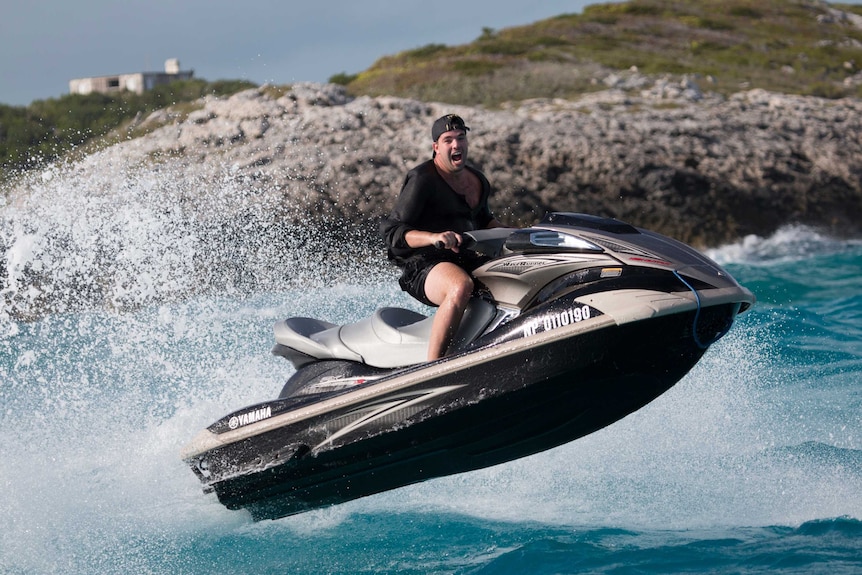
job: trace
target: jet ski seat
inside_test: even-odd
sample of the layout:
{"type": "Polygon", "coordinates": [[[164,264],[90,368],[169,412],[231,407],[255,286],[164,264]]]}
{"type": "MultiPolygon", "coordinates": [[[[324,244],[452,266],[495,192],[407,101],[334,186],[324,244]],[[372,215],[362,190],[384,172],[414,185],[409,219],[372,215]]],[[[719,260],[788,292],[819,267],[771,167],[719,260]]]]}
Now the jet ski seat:
{"type": "MultiPolygon", "coordinates": [[[[313,318],[303,317],[293,317],[277,322],[274,327],[276,345],[274,353],[288,357],[297,367],[313,359],[326,360],[330,359],[362,362],[370,366],[384,368],[404,367],[426,361],[433,318],[405,308],[383,307],[376,310],[374,314],[357,322],[341,326],[313,318]]],[[[460,327],[453,341],[453,348],[458,348],[471,341],[484,329],[495,315],[495,307],[485,300],[474,298],[469,303],[460,327]]]]}
{"type": "Polygon", "coordinates": [[[407,309],[392,307],[378,308],[373,315],[358,322],[342,326],[339,335],[341,340],[349,348],[360,354],[366,364],[378,367],[397,367],[415,364],[425,361],[427,357],[427,350],[433,318],[407,309]]]}
{"type": "Polygon", "coordinates": [[[372,366],[385,368],[406,366],[425,361],[427,356],[427,346],[433,318],[407,309],[390,307],[376,309],[374,314],[355,323],[342,326],[308,317],[293,317],[277,322],[274,327],[276,343],[317,359],[338,359],[361,362],[372,366]]]}

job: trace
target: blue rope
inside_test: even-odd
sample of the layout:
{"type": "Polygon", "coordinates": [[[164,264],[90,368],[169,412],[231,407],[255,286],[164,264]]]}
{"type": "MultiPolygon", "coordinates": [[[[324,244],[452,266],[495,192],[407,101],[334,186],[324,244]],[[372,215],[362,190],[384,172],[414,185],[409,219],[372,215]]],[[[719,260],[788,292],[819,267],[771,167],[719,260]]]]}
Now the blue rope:
{"type": "Polygon", "coordinates": [[[713,339],[706,343],[703,343],[700,339],[697,332],[697,328],[702,305],[699,294],[695,288],[688,282],[674,269],[674,274],[686,287],[692,291],[695,297],[697,306],[696,312],[693,320],[692,331],[693,338],[697,346],[701,349],[706,349],[726,334],[729,329],[729,327],[718,334],[713,339]]]}

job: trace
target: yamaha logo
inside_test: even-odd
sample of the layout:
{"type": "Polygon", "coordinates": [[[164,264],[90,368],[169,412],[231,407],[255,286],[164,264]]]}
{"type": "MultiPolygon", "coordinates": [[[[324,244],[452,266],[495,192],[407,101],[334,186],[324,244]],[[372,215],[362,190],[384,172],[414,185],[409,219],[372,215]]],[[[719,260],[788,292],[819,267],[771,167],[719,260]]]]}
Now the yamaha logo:
{"type": "Polygon", "coordinates": [[[271,417],[271,407],[267,406],[262,408],[257,409],[235,416],[231,417],[228,423],[229,428],[233,430],[233,429],[263,420],[271,417]]]}

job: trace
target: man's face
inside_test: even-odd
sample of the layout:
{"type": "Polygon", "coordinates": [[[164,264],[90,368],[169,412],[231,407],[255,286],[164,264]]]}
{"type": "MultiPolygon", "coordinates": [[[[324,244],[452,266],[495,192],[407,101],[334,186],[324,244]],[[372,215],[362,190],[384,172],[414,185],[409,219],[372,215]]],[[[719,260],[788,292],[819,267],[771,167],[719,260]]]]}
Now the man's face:
{"type": "Polygon", "coordinates": [[[433,146],[434,151],[436,152],[435,161],[440,168],[450,172],[458,171],[464,168],[467,158],[468,144],[466,132],[462,130],[451,130],[441,134],[433,146]]]}

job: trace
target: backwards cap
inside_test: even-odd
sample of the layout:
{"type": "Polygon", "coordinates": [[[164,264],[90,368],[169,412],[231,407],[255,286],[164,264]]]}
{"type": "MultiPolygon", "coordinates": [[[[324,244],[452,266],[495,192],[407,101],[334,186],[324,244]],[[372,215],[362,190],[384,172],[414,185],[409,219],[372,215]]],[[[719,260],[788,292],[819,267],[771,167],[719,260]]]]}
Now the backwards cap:
{"type": "Polygon", "coordinates": [[[460,116],[453,114],[449,114],[437,119],[433,124],[431,133],[432,137],[432,141],[436,142],[443,133],[454,130],[463,130],[464,132],[469,131],[470,128],[465,125],[464,121],[460,116]]]}

